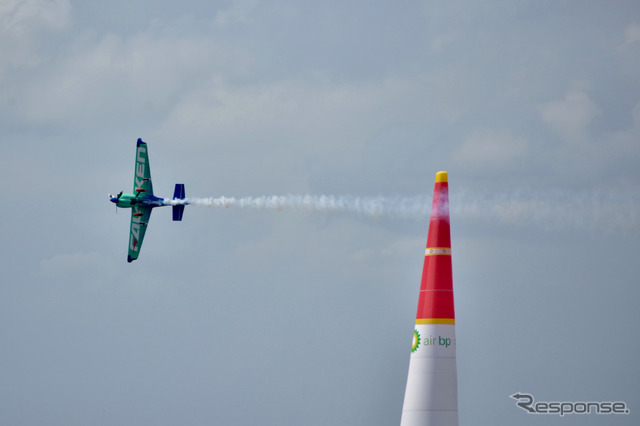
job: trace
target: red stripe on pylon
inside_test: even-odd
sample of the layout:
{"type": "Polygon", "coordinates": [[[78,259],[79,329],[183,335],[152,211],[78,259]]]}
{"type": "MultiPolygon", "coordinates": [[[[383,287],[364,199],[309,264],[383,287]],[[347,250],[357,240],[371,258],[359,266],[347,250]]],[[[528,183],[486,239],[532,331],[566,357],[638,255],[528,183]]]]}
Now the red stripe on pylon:
{"type": "Polygon", "coordinates": [[[436,182],[434,186],[434,190],[428,237],[427,244],[427,248],[433,247],[451,248],[450,232],[449,209],[448,182],[436,182]]]}
{"type": "MultiPolygon", "coordinates": [[[[425,256],[417,314],[415,319],[425,319],[438,318],[455,319],[452,273],[452,264],[450,252],[446,254],[434,254],[425,256]]],[[[446,173],[440,172],[436,176],[427,243],[427,252],[432,248],[451,248],[449,212],[448,182],[446,173]]]]}

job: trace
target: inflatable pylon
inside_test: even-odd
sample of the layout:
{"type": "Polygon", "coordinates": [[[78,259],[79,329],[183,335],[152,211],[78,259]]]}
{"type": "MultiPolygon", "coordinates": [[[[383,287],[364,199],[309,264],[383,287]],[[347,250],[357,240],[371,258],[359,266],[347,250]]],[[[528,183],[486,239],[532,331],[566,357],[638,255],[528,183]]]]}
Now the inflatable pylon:
{"type": "Polygon", "coordinates": [[[448,177],[447,172],[441,171],[436,174],[432,207],[415,326],[401,421],[401,426],[458,426],[455,322],[451,250],[448,186],[448,177]]]}

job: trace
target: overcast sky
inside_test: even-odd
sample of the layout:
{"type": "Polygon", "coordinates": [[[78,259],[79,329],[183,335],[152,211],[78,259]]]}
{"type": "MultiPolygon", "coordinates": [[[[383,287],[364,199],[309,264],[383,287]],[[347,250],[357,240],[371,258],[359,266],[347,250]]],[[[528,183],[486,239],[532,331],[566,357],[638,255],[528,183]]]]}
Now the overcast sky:
{"type": "Polygon", "coordinates": [[[130,211],[115,211],[106,194],[132,190],[136,138],[147,141],[155,195],[172,196],[174,182],[185,183],[188,197],[318,194],[423,198],[429,204],[436,171],[447,170],[450,180],[460,425],[636,425],[640,408],[640,308],[640,4],[636,1],[236,1],[132,1],[4,0],[0,4],[0,178],[2,182],[0,312],[0,423],[16,425],[395,425],[400,421],[429,218],[342,213],[187,207],[182,223],[172,222],[170,209],[154,210],[139,261],[126,263],[130,211]],[[508,395],[526,391],[540,401],[626,401],[630,416],[528,416],[508,395]]]}

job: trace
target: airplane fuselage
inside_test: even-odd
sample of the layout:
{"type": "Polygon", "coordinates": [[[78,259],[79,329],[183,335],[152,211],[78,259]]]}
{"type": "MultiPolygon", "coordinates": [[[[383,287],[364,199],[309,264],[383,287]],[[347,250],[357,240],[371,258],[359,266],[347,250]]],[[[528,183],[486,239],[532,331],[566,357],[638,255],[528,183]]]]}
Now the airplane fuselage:
{"type": "Polygon", "coordinates": [[[112,202],[118,207],[123,208],[131,208],[135,206],[142,206],[154,208],[154,207],[165,206],[165,199],[151,195],[145,195],[125,194],[124,193],[118,197],[113,197],[109,200],[112,202]]]}

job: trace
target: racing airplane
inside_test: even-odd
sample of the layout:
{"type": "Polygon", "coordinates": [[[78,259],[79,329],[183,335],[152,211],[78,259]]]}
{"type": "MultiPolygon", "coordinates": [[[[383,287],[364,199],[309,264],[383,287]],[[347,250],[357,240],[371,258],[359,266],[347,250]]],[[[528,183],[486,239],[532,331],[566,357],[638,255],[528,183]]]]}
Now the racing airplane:
{"type": "Polygon", "coordinates": [[[114,203],[116,207],[132,209],[129,243],[127,261],[131,262],[138,258],[151,214],[153,208],[170,205],[173,207],[173,220],[178,222],[182,220],[185,205],[190,204],[186,201],[184,184],[176,184],[175,187],[173,200],[166,199],[154,196],[150,172],[147,144],[138,138],[137,142],[133,194],[125,194],[121,191],[116,196],[109,194],[110,201],[114,203]]]}

